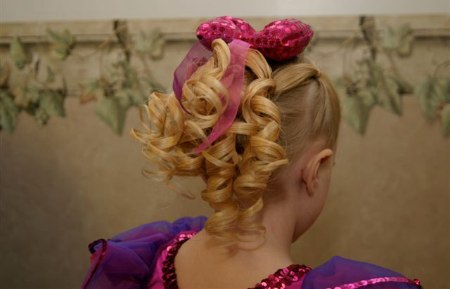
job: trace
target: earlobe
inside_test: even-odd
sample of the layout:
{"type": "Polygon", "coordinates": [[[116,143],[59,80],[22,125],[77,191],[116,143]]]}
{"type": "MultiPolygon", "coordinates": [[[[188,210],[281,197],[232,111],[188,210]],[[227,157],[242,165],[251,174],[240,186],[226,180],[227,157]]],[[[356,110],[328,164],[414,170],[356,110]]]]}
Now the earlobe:
{"type": "Polygon", "coordinates": [[[308,195],[312,196],[318,183],[319,174],[319,170],[322,165],[333,155],[333,151],[327,148],[314,155],[307,164],[304,170],[302,176],[304,184],[305,183],[308,195]]]}

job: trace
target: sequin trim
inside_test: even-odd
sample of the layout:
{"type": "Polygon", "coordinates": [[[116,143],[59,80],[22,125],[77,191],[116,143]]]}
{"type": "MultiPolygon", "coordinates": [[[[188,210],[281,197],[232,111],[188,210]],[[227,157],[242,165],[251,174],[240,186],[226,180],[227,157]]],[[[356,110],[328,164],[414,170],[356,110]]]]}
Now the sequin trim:
{"type": "Polygon", "coordinates": [[[166,248],[167,255],[165,261],[164,259],[162,270],[163,274],[163,278],[165,289],[178,289],[178,287],[175,269],[175,259],[176,255],[182,244],[183,244],[195,235],[195,233],[181,233],[176,236],[173,242],[170,243],[166,248]]]}
{"type": "Polygon", "coordinates": [[[378,278],[374,278],[366,280],[362,280],[354,283],[351,283],[335,287],[330,287],[326,289],[355,289],[360,288],[371,285],[382,283],[390,282],[403,283],[414,284],[418,286],[418,288],[422,288],[420,282],[417,278],[413,280],[402,277],[380,277],[378,278]]]}
{"type": "Polygon", "coordinates": [[[293,264],[285,268],[281,269],[276,272],[260,282],[254,287],[248,289],[281,289],[293,284],[302,280],[306,273],[308,273],[311,269],[310,267],[303,265],[293,264]]]}
{"type": "MultiPolygon", "coordinates": [[[[277,270],[275,273],[270,275],[252,288],[248,289],[280,289],[293,284],[293,283],[301,281],[305,274],[311,270],[311,268],[304,265],[293,264],[287,267],[277,270]]],[[[196,232],[185,232],[177,235],[171,243],[165,249],[167,254],[162,267],[164,285],[165,289],[178,289],[177,279],[175,269],[175,258],[178,251],[183,244],[194,236],[196,232]]]]}

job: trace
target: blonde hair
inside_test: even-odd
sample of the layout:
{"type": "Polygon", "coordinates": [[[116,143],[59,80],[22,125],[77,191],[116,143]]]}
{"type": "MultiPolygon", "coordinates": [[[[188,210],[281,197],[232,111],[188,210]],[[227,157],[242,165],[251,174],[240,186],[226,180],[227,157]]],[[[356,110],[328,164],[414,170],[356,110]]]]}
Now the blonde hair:
{"type": "Polygon", "coordinates": [[[212,48],[213,56],[185,82],[182,89],[182,107],[174,94],[152,93],[143,110],[147,115],[147,120],[142,119],[143,130],[132,130],[132,135],[143,144],[143,154],[156,165],[156,169],[146,172],[168,182],[175,176],[200,176],[206,181],[206,187],[202,193],[202,198],[214,209],[214,213],[208,220],[205,226],[206,231],[230,245],[264,234],[264,228],[258,221],[258,215],[263,207],[263,196],[270,180],[276,171],[298,155],[310,140],[325,136],[329,147],[335,146],[339,127],[340,113],[338,97],[330,81],[312,64],[295,62],[282,65],[272,73],[272,68],[258,50],[250,49],[246,59],[246,83],[237,117],[226,133],[200,154],[192,152],[209,134],[224,109],[220,96],[228,93],[220,80],[230,62],[230,51],[228,46],[223,40],[219,39],[213,42],[212,48]]]}

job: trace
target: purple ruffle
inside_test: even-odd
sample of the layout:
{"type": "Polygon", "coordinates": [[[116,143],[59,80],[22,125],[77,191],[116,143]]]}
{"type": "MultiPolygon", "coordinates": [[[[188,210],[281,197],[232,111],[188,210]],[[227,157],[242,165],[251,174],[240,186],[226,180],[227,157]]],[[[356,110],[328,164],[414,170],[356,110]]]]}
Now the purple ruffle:
{"type": "Polygon", "coordinates": [[[172,223],[163,221],[146,224],[127,231],[116,236],[108,240],[100,239],[90,244],[89,248],[91,252],[91,266],[82,285],[81,289],[102,289],[109,288],[132,289],[140,289],[147,283],[151,276],[160,250],[178,234],[184,231],[199,231],[203,228],[206,218],[202,216],[194,218],[182,218],[172,223]]]}
{"type": "MultiPolygon", "coordinates": [[[[162,221],[142,225],[118,235],[108,240],[100,239],[89,245],[91,253],[91,266],[82,285],[81,289],[141,289],[146,288],[154,272],[156,263],[163,249],[179,234],[183,232],[199,232],[203,227],[207,217],[200,216],[195,218],[182,218],[172,223],[162,221]]],[[[375,265],[346,259],[339,257],[334,257],[326,263],[307,273],[300,289],[325,289],[329,288],[352,289],[366,288],[375,289],[421,289],[419,280],[410,280],[395,272],[375,265]]]]}
{"type": "Polygon", "coordinates": [[[305,278],[301,289],[315,289],[336,288],[345,289],[349,288],[354,289],[359,288],[382,289],[415,289],[420,288],[418,280],[411,280],[406,278],[400,274],[385,268],[371,264],[347,259],[340,257],[334,257],[317,268],[310,271],[305,278]]]}

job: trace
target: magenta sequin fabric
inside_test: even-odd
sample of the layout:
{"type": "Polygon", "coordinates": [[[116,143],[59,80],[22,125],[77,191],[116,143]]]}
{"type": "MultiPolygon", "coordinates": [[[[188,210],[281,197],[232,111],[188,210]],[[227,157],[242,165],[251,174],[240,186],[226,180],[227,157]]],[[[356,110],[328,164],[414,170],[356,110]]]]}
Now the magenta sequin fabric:
{"type": "Polygon", "coordinates": [[[295,283],[300,282],[307,272],[308,272],[312,269],[310,267],[303,265],[294,264],[279,270],[275,273],[271,275],[267,278],[263,280],[259,283],[253,288],[248,289],[282,289],[295,283]]]}
{"type": "Polygon", "coordinates": [[[296,19],[286,19],[274,21],[266,25],[263,30],[257,31],[248,23],[242,19],[228,16],[222,16],[202,23],[197,29],[196,35],[200,42],[208,48],[210,48],[213,40],[220,38],[228,43],[235,39],[239,39],[250,43],[252,47],[260,51],[266,57],[273,60],[281,61],[290,59],[301,53],[307,46],[313,36],[313,31],[310,26],[296,19]]]}
{"type": "MultiPolygon", "coordinates": [[[[254,287],[248,289],[282,289],[297,282],[300,282],[307,272],[311,270],[309,266],[294,264],[284,268],[280,269],[263,280],[254,287]]],[[[163,263],[163,267],[162,268],[164,285],[165,289],[178,289],[175,267],[174,263],[177,252],[184,243],[196,234],[193,232],[186,232],[178,235],[166,248],[167,256],[163,263]]]]}
{"type": "Polygon", "coordinates": [[[175,269],[175,257],[178,251],[182,244],[188,240],[193,237],[194,233],[180,233],[174,240],[170,245],[166,247],[167,256],[163,264],[162,270],[163,274],[162,278],[163,278],[165,289],[178,289],[176,274],[175,269]]]}

